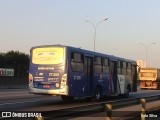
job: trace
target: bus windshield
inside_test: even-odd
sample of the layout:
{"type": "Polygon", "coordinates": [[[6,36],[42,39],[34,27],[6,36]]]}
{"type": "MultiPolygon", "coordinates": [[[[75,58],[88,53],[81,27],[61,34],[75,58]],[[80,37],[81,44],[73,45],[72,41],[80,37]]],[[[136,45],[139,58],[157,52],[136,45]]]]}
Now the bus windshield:
{"type": "Polygon", "coordinates": [[[32,54],[32,63],[35,64],[46,65],[53,64],[51,65],[55,64],[58,64],[63,63],[64,59],[64,48],[60,47],[47,47],[45,48],[37,48],[33,49],[32,54]]]}

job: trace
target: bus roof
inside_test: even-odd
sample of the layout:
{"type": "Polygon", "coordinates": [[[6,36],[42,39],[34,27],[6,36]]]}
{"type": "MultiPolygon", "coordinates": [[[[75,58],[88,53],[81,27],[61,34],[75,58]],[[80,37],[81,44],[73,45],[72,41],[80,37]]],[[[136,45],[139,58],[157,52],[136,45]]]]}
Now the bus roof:
{"type": "Polygon", "coordinates": [[[114,61],[114,60],[117,61],[118,60],[123,61],[130,62],[134,64],[136,64],[136,61],[124,58],[115,56],[113,55],[106,54],[92,51],[83,49],[80,48],[82,47],[78,48],[70,46],[63,45],[59,44],[55,44],[53,45],[47,45],[35,46],[31,48],[31,50],[36,48],[51,47],[63,47],[74,50],[78,52],[85,52],[87,54],[95,56],[103,56],[108,58],[114,61]]]}

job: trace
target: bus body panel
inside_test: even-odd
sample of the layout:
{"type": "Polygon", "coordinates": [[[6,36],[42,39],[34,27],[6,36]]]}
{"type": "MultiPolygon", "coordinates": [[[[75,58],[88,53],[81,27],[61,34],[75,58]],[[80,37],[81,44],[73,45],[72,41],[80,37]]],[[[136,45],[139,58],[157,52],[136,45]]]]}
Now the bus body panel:
{"type": "Polygon", "coordinates": [[[31,93],[39,94],[62,95],[81,98],[86,97],[91,97],[95,96],[96,89],[99,88],[101,91],[102,96],[108,96],[118,94],[125,94],[127,86],[130,85],[132,91],[136,91],[138,87],[133,87],[133,82],[135,85],[137,81],[136,78],[136,69],[131,70],[134,67],[129,67],[130,73],[127,73],[127,65],[125,69],[125,73],[122,72],[123,70],[122,65],[119,66],[121,73],[118,73],[118,61],[122,63],[125,62],[126,64],[130,63],[131,65],[137,63],[134,61],[117,57],[111,55],[107,55],[77,48],[67,46],[55,45],[47,45],[45,46],[38,46],[31,49],[30,65],[29,74],[29,88],[31,93]],[[132,74],[131,71],[135,71],[132,74]]]}
{"type": "MultiPolygon", "coordinates": [[[[92,87],[93,85],[93,67],[92,69],[93,63],[93,58],[89,56],[90,57],[86,56],[85,55],[84,65],[85,63],[84,68],[84,72],[81,72],[73,71],[71,65],[68,67],[68,72],[69,76],[68,81],[69,91],[69,95],[72,96],[79,97],[79,98],[88,96],[92,96],[93,92],[92,93],[93,89],[92,87]]],[[[79,50],[72,48],[68,48],[68,53],[74,52],[78,53],[82,53],[81,50],[82,49],[77,49],[79,50]]],[[[69,59],[71,58],[70,54],[68,54],[68,57],[69,59]]],[[[72,64],[70,63],[69,63],[67,64],[72,64]]],[[[68,60],[70,61],[72,60],[70,60],[68,60]]]]}
{"type": "MultiPolygon", "coordinates": [[[[42,47],[33,48],[31,51],[29,75],[32,80],[29,80],[30,91],[31,93],[40,94],[49,94],[53,95],[68,94],[68,86],[64,87],[61,87],[61,81],[66,70],[64,69],[66,68],[65,65],[65,48],[60,47],[56,47],[48,46],[44,48],[42,47]],[[62,49],[61,54],[63,54],[63,60],[59,60],[53,57],[52,58],[53,54],[59,54],[59,49],[62,49]],[[52,59],[56,59],[56,63],[52,62],[53,61],[52,59]],[[60,62],[58,65],[57,63],[60,61],[60,62]],[[48,64],[48,62],[51,62],[51,63],[48,64]],[[34,64],[32,63],[33,61],[34,63],[34,64]],[[52,60],[47,60],[50,59],[52,60]],[[34,52],[35,51],[37,52],[34,52]]],[[[60,55],[59,59],[61,57],[60,55]]]]}

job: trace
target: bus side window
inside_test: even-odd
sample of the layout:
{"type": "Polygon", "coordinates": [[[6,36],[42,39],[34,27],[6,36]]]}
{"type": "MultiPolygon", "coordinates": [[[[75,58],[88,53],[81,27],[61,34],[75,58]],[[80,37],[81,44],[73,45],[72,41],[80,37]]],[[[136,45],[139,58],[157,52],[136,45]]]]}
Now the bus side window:
{"type": "Polygon", "coordinates": [[[105,58],[103,58],[102,61],[103,69],[103,73],[109,73],[109,59],[105,58]]]}
{"type": "Polygon", "coordinates": [[[95,62],[94,63],[95,73],[102,73],[102,58],[100,57],[95,57],[94,60],[95,62]]]}
{"type": "Polygon", "coordinates": [[[122,64],[122,74],[125,75],[126,75],[126,66],[127,68],[126,62],[123,61],[122,64]]]}
{"type": "Polygon", "coordinates": [[[131,68],[132,70],[132,75],[136,74],[137,67],[136,69],[135,65],[132,64],[131,68]]]}
{"type": "Polygon", "coordinates": [[[72,52],[71,55],[71,65],[72,71],[77,72],[83,72],[84,70],[84,55],[80,53],[78,53],[72,52]]]}
{"type": "Polygon", "coordinates": [[[122,68],[121,61],[118,61],[117,66],[117,74],[120,75],[122,74],[122,68]]]}
{"type": "Polygon", "coordinates": [[[127,75],[131,75],[131,63],[127,63],[127,75]]]}

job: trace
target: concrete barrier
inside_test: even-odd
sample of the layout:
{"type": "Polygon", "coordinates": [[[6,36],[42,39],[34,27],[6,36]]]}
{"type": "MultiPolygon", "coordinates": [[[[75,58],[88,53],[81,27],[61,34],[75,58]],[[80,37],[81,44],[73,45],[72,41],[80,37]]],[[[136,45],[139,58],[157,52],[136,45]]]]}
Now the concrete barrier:
{"type": "Polygon", "coordinates": [[[6,77],[0,76],[0,89],[23,89],[27,88],[28,84],[28,78],[22,78],[18,77],[20,78],[16,77],[6,77]]]}

